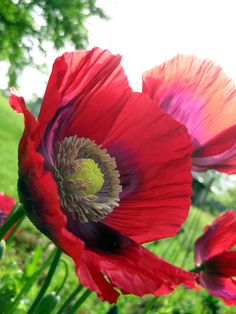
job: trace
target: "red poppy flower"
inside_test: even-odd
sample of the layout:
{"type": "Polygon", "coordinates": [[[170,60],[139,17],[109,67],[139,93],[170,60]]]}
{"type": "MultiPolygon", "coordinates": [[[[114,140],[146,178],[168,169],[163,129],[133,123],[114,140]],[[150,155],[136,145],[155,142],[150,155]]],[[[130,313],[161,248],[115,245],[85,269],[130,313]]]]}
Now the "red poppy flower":
{"type": "Polygon", "coordinates": [[[200,271],[198,279],[199,283],[211,294],[222,299],[227,305],[236,305],[236,280],[231,277],[236,276],[236,251],[229,250],[236,244],[236,214],[232,211],[228,211],[214,220],[212,224],[205,227],[203,235],[195,242],[195,263],[199,270],[200,271]]]}
{"type": "Polygon", "coordinates": [[[222,70],[219,66],[215,66],[211,61],[204,60],[204,61],[192,56],[182,56],[180,55],[165,63],[143,74],[143,92],[148,94],[163,110],[187,127],[192,139],[194,149],[192,157],[193,166],[193,170],[198,171],[205,171],[209,169],[214,169],[226,173],[236,173],[236,92],[234,84],[222,70]]]}
{"type": "Polygon", "coordinates": [[[90,51],[79,51],[64,54],[55,61],[47,87],[39,117],[37,121],[26,108],[22,97],[17,96],[13,89],[10,99],[11,106],[25,115],[25,130],[19,146],[19,196],[32,222],[74,260],[81,283],[97,293],[99,297],[110,302],[115,302],[119,294],[113,287],[118,287],[124,293],[131,293],[141,296],[148,293],[157,295],[169,293],[180,283],[191,285],[195,276],[166,262],[142,247],[141,243],[174,235],[179,229],[188,214],[191,191],[191,143],[185,128],[160,110],[156,110],[156,106],[147,96],[132,92],[120,64],[120,56],[114,56],[107,51],[96,48],[90,51]]]}
{"type": "MultiPolygon", "coordinates": [[[[2,192],[0,192],[0,226],[2,226],[7,218],[7,217],[15,204],[16,204],[16,201],[12,198],[10,196],[6,195],[2,192]]],[[[9,232],[8,232],[4,239],[6,239],[9,232]]]]}

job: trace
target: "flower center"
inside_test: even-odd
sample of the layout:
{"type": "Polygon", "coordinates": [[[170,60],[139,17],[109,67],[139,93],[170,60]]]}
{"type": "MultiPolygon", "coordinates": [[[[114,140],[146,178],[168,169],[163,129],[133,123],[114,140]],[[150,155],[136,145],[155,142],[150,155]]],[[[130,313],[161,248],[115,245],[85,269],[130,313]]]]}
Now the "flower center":
{"type": "Polygon", "coordinates": [[[90,221],[97,222],[101,220],[111,212],[114,207],[118,206],[119,198],[119,194],[122,190],[119,178],[119,174],[115,160],[106,151],[89,139],[74,136],[67,137],[62,141],[56,143],[54,151],[54,167],[53,172],[54,178],[57,183],[61,206],[67,217],[82,223],[90,221]]]}
{"type": "Polygon", "coordinates": [[[85,188],[83,192],[87,195],[94,195],[101,189],[104,182],[104,176],[103,174],[96,163],[95,163],[93,159],[82,159],[78,160],[78,170],[73,173],[69,178],[78,182],[82,182],[85,188]]]}

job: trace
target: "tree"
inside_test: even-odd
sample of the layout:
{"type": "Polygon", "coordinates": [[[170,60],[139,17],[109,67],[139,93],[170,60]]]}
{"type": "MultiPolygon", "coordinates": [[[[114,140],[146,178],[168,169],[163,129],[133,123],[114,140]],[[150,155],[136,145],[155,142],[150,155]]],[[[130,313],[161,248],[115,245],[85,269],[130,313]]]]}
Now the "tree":
{"type": "Polygon", "coordinates": [[[46,54],[45,42],[51,41],[56,49],[63,48],[66,43],[71,43],[77,49],[86,47],[88,39],[88,35],[85,23],[89,16],[98,16],[103,19],[107,17],[101,8],[97,7],[96,0],[5,0],[0,0],[0,60],[8,62],[9,66],[8,71],[9,81],[9,85],[15,85],[19,74],[25,66],[33,63],[32,51],[36,48],[46,54]]]}

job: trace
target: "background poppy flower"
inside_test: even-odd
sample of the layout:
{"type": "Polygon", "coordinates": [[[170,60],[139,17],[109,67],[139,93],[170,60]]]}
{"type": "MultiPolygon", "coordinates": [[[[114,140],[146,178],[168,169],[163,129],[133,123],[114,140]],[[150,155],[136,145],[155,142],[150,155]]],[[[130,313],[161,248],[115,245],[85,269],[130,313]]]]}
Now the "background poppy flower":
{"type": "Polygon", "coordinates": [[[186,129],[168,115],[157,109],[154,103],[145,95],[132,92],[120,64],[120,56],[114,56],[107,51],[96,48],[90,51],[78,51],[64,54],[55,61],[43,101],[38,121],[27,110],[23,99],[12,88],[10,98],[11,106],[19,112],[23,112],[25,119],[25,128],[19,147],[19,196],[31,221],[60,248],[73,258],[81,283],[97,293],[99,297],[110,302],[115,302],[119,294],[113,287],[118,287],[124,293],[131,293],[141,296],[148,293],[157,295],[169,293],[180,283],[192,286],[195,275],[173,266],[151,253],[139,244],[174,235],[185,220],[190,206],[191,184],[191,144],[186,129]]]}
{"type": "Polygon", "coordinates": [[[184,125],[186,126],[192,138],[194,149],[192,157],[193,166],[193,170],[198,171],[205,171],[209,169],[214,169],[228,174],[236,172],[236,92],[234,84],[222,70],[219,66],[214,65],[211,61],[201,60],[193,56],[185,56],[179,55],[171,60],[144,73],[143,78],[143,92],[149,95],[162,109],[184,125]]]}
{"type": "Polygon", "coordinates": [[[195,263],[199,270],[200,271],[198,279],[199,283],[211,294],[222,299],[227,305],[236,305],[236,282],[233,276],[236,276],[236,251],[229,250],[236,244],[236,214],[232,211],[228,211],[214,220],[212,224],[205,227],[203,235],[195,242],[195,263]]]}
{"type": "MultiPolygon", "coordinates": [[[[16,201],[12,198],[10,196],[6,195],[2,192],[0,192],[0,226],[2,226],[7,218],[7,217],[15,204],[16,204],[16,201]]],[[[10,232],[10,230],[4,238],[5,240],[10,232]]]]}

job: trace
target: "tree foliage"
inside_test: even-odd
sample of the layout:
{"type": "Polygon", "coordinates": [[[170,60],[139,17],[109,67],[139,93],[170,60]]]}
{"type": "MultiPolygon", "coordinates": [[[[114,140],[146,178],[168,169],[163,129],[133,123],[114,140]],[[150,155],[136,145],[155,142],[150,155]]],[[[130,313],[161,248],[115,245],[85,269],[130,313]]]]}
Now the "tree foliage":
{"type": "Polygon", "coordinates": [[[96,0],[71,0],[67,1],[63,0],[1,0],[0,3],[0,60],[8,62],[9,66],[8,71],[9,81],[9,85],[15,84],[18,75],[25,66],[33,63],[33,49],[38,49],[45,54],[46,48],[45,42],[53,42],[54,48],[59,49],[64,47],[66,43],[71,43],[77,49],[86,47],[88,39],[88,35],[85,23],[89,16],[98,16],[102,18],[106,18],[103,10],[96,5],[96,0]]]}

